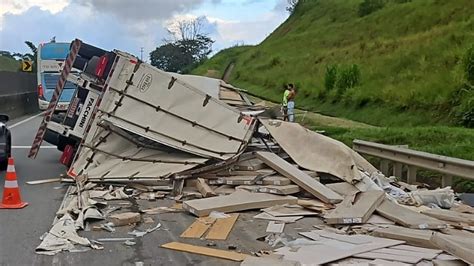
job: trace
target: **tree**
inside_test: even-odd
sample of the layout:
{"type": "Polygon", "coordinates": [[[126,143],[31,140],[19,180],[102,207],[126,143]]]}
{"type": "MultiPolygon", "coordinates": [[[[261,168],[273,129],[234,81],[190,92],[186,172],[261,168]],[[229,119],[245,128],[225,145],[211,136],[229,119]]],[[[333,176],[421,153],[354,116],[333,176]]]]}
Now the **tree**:
{"type": "Polygon", "coordinates": [[[150,53],[150,58],[151,64],[163,70],[172,72],[185,73],[189,71],[197,65],[203,62],[212,51],[212,44],[215,42],[203,32],[203,17],[191,20],[182,20],[177,22],[169,27],[168,31],[172,39],[164,40],[166,43],[158,47],[150,53]]]}

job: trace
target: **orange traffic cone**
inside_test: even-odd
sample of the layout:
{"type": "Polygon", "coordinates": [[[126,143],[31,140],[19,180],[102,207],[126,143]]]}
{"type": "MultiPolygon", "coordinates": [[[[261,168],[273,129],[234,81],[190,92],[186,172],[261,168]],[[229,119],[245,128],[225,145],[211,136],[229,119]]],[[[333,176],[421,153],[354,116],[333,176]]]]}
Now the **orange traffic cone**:
{"type": "Polygon", "coordinates": [[[22,208],[28,205],[26,202],[22,202],[18,185],[14,164],[14,160],[10,157],[8,161],[8,166],[6,175],[2,202],[0,205],[0,209],[17,209],[22,208]]]}

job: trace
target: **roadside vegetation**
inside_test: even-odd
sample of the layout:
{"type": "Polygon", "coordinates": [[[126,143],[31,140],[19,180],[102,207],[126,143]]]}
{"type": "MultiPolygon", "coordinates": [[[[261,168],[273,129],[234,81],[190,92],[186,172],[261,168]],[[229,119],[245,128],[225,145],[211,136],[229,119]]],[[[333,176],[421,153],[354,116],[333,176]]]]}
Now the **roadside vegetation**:
{"type": "MultiPolygon", "coordinates": [[[[265,40],[257,46],[239,46],[223,50],[195,69],[192,73],[204,75],[211,72],[218,77],[230,62],[235,62],[235,67],[230,82],[264,99],[280,103],[283,84],[290,82],[295,83],[298,89],[296,103],[298,108],[336,117],[344,118],[372,125],[355,127],[330,124],[325,120],[305,118],[304,124],[314,130],[324,130],[326,134],[351,146],[354,138],[394,145],[408,145],[413,149],[470,160],[474,160],[474,114],[474,15],[474,1],[468,0],[443,1],[439,0],[363,0],[301,1],[291,8],[291,16],[265,40]]],[[[474,192],[474,182],[458,179],[454,182],[456,190],[474,192]]],[[[423,171],[421,177],[437,176],[436,174],[423,171]]]]}

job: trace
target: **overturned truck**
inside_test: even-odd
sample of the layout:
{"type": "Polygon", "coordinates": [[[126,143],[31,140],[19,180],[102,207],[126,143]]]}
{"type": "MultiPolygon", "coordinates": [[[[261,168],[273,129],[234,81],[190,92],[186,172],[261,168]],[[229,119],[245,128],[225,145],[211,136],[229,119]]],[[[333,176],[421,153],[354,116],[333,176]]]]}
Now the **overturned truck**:
{"type": "Polygon", "coordinates": [[[85,175],[92,180],[154,180],[204,164],[208,161],[224,161],[243,153],[255,130],[256,119],[252,117],[255,108],[240,90],[221,80],[204,77],[165,72],[139,60],[137,57],[121,51],[106,51],[76,40],[71,43],[71,48],[55,92],[32,146],[29,157],[36,157],[43,139],[57,146],[64,153],[60,161],[69,166],[68,175],[73,178],[79,175],[85,175]],[[77,83],[77,89],[66,113],[58,118],[53,116],[57,101],[66,81],[77,83]],[[80,70],[80,76],[70,74],[72,68],[80,70]]]}

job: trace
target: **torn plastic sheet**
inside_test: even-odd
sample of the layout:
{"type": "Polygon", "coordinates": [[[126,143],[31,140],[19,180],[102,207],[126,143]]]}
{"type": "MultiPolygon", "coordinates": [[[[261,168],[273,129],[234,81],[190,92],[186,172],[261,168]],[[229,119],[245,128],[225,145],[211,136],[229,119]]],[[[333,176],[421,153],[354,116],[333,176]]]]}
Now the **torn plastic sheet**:
{"type": "Polygon", "coordinates": [[[102,247],[92,243],[86,238],[81,237],[77,234],[75,226],[75,222],[70,215],[66,213],[63,217],[56,222],[50,230],[43,238],[41,244],[35,249],[36,253],[40,254],[49,255],[53,255],[58,253],[62,251],[72,251],[75,249],[75,245],[79,245],[96,249],[102,249],[102,247]]]}
{"type": "Polygon", "coordinates": [[[357,153],[342,143],[338,141],[309,130],[296,123],[285,122],[280,120],[276,120],[260,119],[261,122],[276,141],[283,149],[300,167],[317,172],[327,173],[353,184],[358,182],[364,177],[359,170],[360,169],[366,172],[370,175],[379,171],[357,153]]]}
{"type": "Polygon", "coordinates": [[[408,193],[408,197],[404,202],[405,204],[414,205],[420,206],[421,205],[429,206],[433,204],[441,208],[449,209],[453,206],[455,197],[454,191],[449,187],[442,188],[433,190],[419,190],[408,193]]]}

